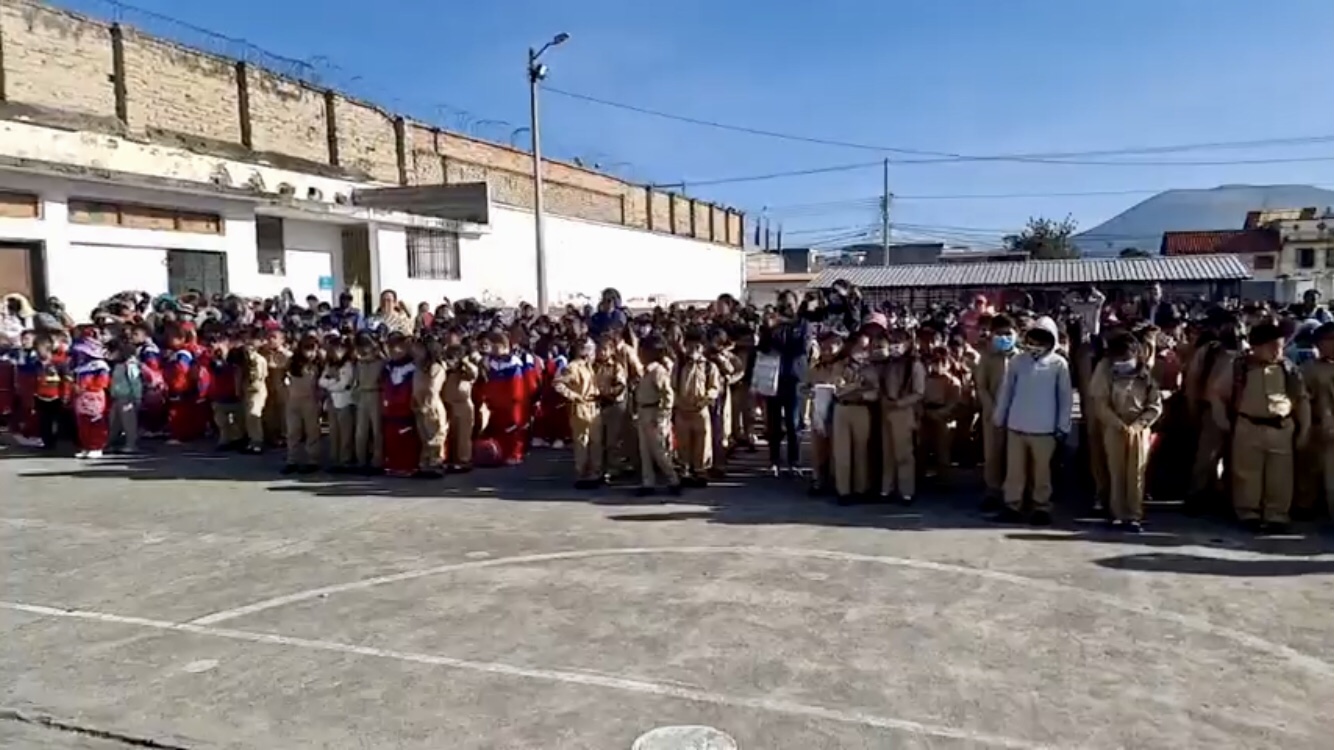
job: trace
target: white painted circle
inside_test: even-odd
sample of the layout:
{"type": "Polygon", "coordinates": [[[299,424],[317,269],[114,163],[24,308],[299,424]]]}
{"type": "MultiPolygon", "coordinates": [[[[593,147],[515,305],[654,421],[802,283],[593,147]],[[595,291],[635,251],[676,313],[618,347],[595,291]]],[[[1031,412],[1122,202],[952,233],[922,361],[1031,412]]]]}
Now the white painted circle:
{"type": "Polygon", "coordinates": [[[206,672],[216,668],[219,664],[218,660],[209,659],[205,660],[194,661],[187,664],[183,668],[186,673],[196,674],[206,672]]]}
{"type": "Polygon", "coordinates": [[[632,746],[630,750],[738,750],[738,746],[734,739],[720,730],[705,726],[666,726],[654,729],[639,737],[632,746]]]}

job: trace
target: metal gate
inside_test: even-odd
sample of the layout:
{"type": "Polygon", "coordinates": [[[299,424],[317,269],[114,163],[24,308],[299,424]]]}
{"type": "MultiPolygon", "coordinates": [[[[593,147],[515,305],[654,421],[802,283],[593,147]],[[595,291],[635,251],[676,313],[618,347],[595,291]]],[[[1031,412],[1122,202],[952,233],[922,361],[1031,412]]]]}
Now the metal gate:
{"type": "Polygon", "coordinates": [[[167,253],[168,277],[169,292],[173,295],[178,296],[189,293],[201,293],[207,297],[228,294],[228,289],[225,254],[219,252],[169,249],[167,253]]]}

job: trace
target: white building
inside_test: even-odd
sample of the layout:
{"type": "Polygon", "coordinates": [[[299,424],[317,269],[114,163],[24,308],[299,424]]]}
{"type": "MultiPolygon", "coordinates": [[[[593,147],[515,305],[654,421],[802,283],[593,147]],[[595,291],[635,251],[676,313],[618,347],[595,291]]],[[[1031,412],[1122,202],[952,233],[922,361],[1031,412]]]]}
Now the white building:
{"type": "Polygon", "coordinates": [[[1273,299],[1285,303],[1301,301],[1307,291],[1316,290],[1326,299],[1334,298],[1334,208],[1308,208],[1274,209],[1249,212],[1246,221],[1247,230],[1260,229],[1269,230],[1279,246],[1278,251],[1253,256],[1256,279],[1271,282],[1273,299]]]}
{"type": "MultiPolygon", "coordinates": [[[[331,301],[341,289],[357,283],[373,297],[391,288],[408,304],[472,297],[504,306],[537,301],[533,214],[489,200],[485,225],[347,205],[352,190],[388,185],[352,182],[212,156],[99,133],[73,131],[17,121],[0,121],[0,291],[60,297],[75,317],[85,316],[100,300],[124,290],[180,293],[189,289],[265,297],[289,288],[299,299],[311,293],[331,301]]],[[[554,305],[595,299],[603,287],[618,287],[629,304],[711,299],[724,292],[742,296],[746,266],[742,248],[639,229],[548,215],[545,220],[549,300],[554,305]]]]}

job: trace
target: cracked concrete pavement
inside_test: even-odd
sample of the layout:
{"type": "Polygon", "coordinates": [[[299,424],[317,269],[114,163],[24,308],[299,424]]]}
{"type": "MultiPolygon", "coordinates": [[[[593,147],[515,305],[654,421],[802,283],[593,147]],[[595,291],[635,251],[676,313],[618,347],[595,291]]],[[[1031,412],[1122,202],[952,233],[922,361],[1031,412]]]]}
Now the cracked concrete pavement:
{"type": "MultiPolygon", "coordinates": [[[[1210,748],[1324,750],[1334,735],[1334,545],[1326,538],[1255,540],[1204,522],[1162,516],[1143,538],[1116,537],[1069,518],[1055,529],[995,528],[979,522],[967,500],[923,500],[915,509],[833,508],[805,497],[791,482],[750,476],[665,504],[638,502],[619,490],[586,495],[567,488],[564,463],[543,456],[526,467],[425,483],[322,477],[280,480],[264,460],[178,454],[93,464],[0,452],[0,536],[6,556],[0,611],[0,706],[29,715],[182,748],[578,748],[620,750],[654,727],[671,724],[715,725],[735,738],[742,750],[828,748],[1210,748]]],[[[0,720],[0,745],[104,750],[107,740],[0,720]]]]}

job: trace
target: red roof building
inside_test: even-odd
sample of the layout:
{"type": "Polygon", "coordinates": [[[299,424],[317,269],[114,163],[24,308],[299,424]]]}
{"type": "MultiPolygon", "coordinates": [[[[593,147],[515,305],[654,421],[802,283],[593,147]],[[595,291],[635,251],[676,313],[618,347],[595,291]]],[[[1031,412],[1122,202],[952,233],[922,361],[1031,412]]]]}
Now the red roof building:
{"type": "Polygon", "coordinates": [[[1256,254],[1279,253],[1282,248],[1282,241],[1278,232],[1267,228],[1254,228],[1235,230],[1187,231],[1164,232],[1159,252],[1165,256],[1220,254],[1252,255],[1256,254]]]}

